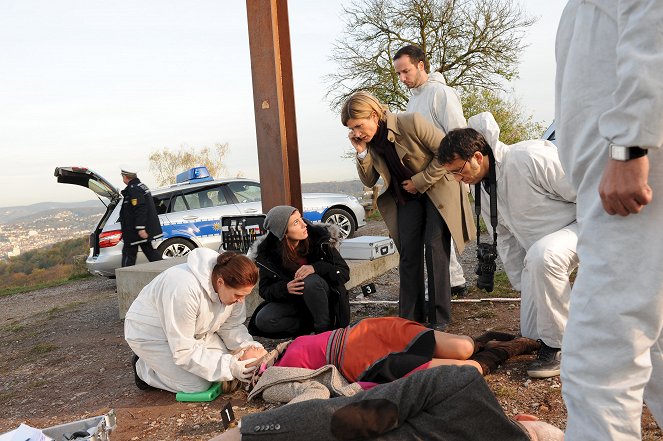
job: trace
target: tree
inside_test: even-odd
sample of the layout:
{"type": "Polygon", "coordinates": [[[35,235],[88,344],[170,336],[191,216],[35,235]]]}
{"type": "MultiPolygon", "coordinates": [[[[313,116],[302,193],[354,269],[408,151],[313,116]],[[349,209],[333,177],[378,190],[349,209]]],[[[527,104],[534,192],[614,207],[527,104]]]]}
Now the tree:
{"type": "Polygon", "coordinates": [[[523,140],[540,138],[546,128],[542,123],[533,121],[533,117],[524,115],[520,110],[522,106],[517,98],[505,96],[498,91],[493,91],[488,89],[472,88],[466,90],[462,97],[462,103],[465,116],[468,117],[486,111],[490,111],[493,115],[500,128],[500,140],[507,144],[513,144],[523,140]]]}
{"type": "Polygon", "coordinates": [[[392,67],[392,58],[396,51],[405,45],[413,44],[422,48],[430,65],[444,76],[448,85],[462,90],[466,88],[485,88],[491,90],[503,90],[502,82],[517,78],[519,55],[525,46],[523,39],[525,30],[535,22],[512,0],[367,0],[344,8],[345,31],[335,45],[333,56],[339,64],[338,72],[327,76],[330,85],[327,94],[336,110],[347,97],[358,90],[369,90],[393,110],[404,110],[409,96],[407,89],[400,82],[392,67]]]}
{"type": "Polygon", "coordinates": [[[167,147],[160,151],[154,151],[149,155],[150,169],[155,174],[158,185],[165,185],[174,183],[177,174],[193,167],[205,165],[212,176],[221,176],[228,172],[224,162],[224,158],[229,148],[228,143],[216,143],[213,148],[205,147],[198,149],[181,146],[178,151],[171,151],[167,147]]]}

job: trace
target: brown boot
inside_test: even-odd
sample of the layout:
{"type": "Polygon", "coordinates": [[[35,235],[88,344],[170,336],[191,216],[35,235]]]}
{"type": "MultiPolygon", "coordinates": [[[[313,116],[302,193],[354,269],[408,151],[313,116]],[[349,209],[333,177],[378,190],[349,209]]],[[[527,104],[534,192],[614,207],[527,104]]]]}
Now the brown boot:
{"type": "Polygon", "coordinates": [[[508,353],[509,357],[536,352],[540,349],[541,343],[535,340],[523,337],[519,337],[509,341],[491,341],[486,344],[485,348],[488,349],[499,348],[504,350],[508,353]]]}
{"type": "Polygon", "coordinates": [[[515,339],[516,335],[511,334],[502,332],[494,331],[489,331],[477,337],[473,338],[474,344],[474,350],[473,355],[481,351],[485,348],[487,343],[494,340],[501,341],[509,341],[515,339]]]}

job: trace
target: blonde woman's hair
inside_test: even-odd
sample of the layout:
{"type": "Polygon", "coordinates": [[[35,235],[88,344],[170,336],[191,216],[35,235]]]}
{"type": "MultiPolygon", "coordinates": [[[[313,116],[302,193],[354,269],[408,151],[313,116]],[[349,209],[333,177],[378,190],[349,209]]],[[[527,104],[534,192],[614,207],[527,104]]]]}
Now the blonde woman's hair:
{"type": "Polygon", "coordinates": [[[369,118],[373,111],[379,116],[379,121],[385,121],[388,108],[383,104],[374,96],[368,92],[364,91],[359,91],[350,96],[345,102],[342,107],[341,114],[341,120],[343,125],[346,126],[349,119],[362,119],[369,118]]]}

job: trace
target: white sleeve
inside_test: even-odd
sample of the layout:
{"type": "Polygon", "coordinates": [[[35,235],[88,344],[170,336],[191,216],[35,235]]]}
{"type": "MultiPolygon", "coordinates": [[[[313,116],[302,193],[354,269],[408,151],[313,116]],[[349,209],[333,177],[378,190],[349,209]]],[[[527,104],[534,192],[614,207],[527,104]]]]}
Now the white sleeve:
{"type": "Polygon", "coordinates": [[[617,84],[613,94],[613,106],[599,118],[599,131],[609,142],[626,146],[639,146],[645,148],[659,148],[663,142],[663,73],[663,39],[661,35],[661,25],[663,21],[663,3],[659,0],[618,0],[616,63],[617,84]]]}
{"type": "Polygon", "coordinates": [[[467,126],[463,113],[462,105],[458,96],[454,91],[443,88],[439,88],[435,93],[433,103],[433,114],[439,126],[443,128],[445,134],[452,130],[459,128],[463,128],[467,126]]]}

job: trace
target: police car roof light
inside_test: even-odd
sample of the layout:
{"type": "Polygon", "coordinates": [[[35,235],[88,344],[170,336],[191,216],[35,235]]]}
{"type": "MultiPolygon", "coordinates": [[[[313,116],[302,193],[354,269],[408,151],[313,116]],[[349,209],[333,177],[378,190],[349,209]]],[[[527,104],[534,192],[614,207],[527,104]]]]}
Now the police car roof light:
{"type": "Polygon", "coordinates": [[[211,181],[214,179],[210,175],[208,169],[204,166],[197,166],[178,174],[176,177],[176,184],[185,183],[193,183],[200,182],[211,181]]]}

